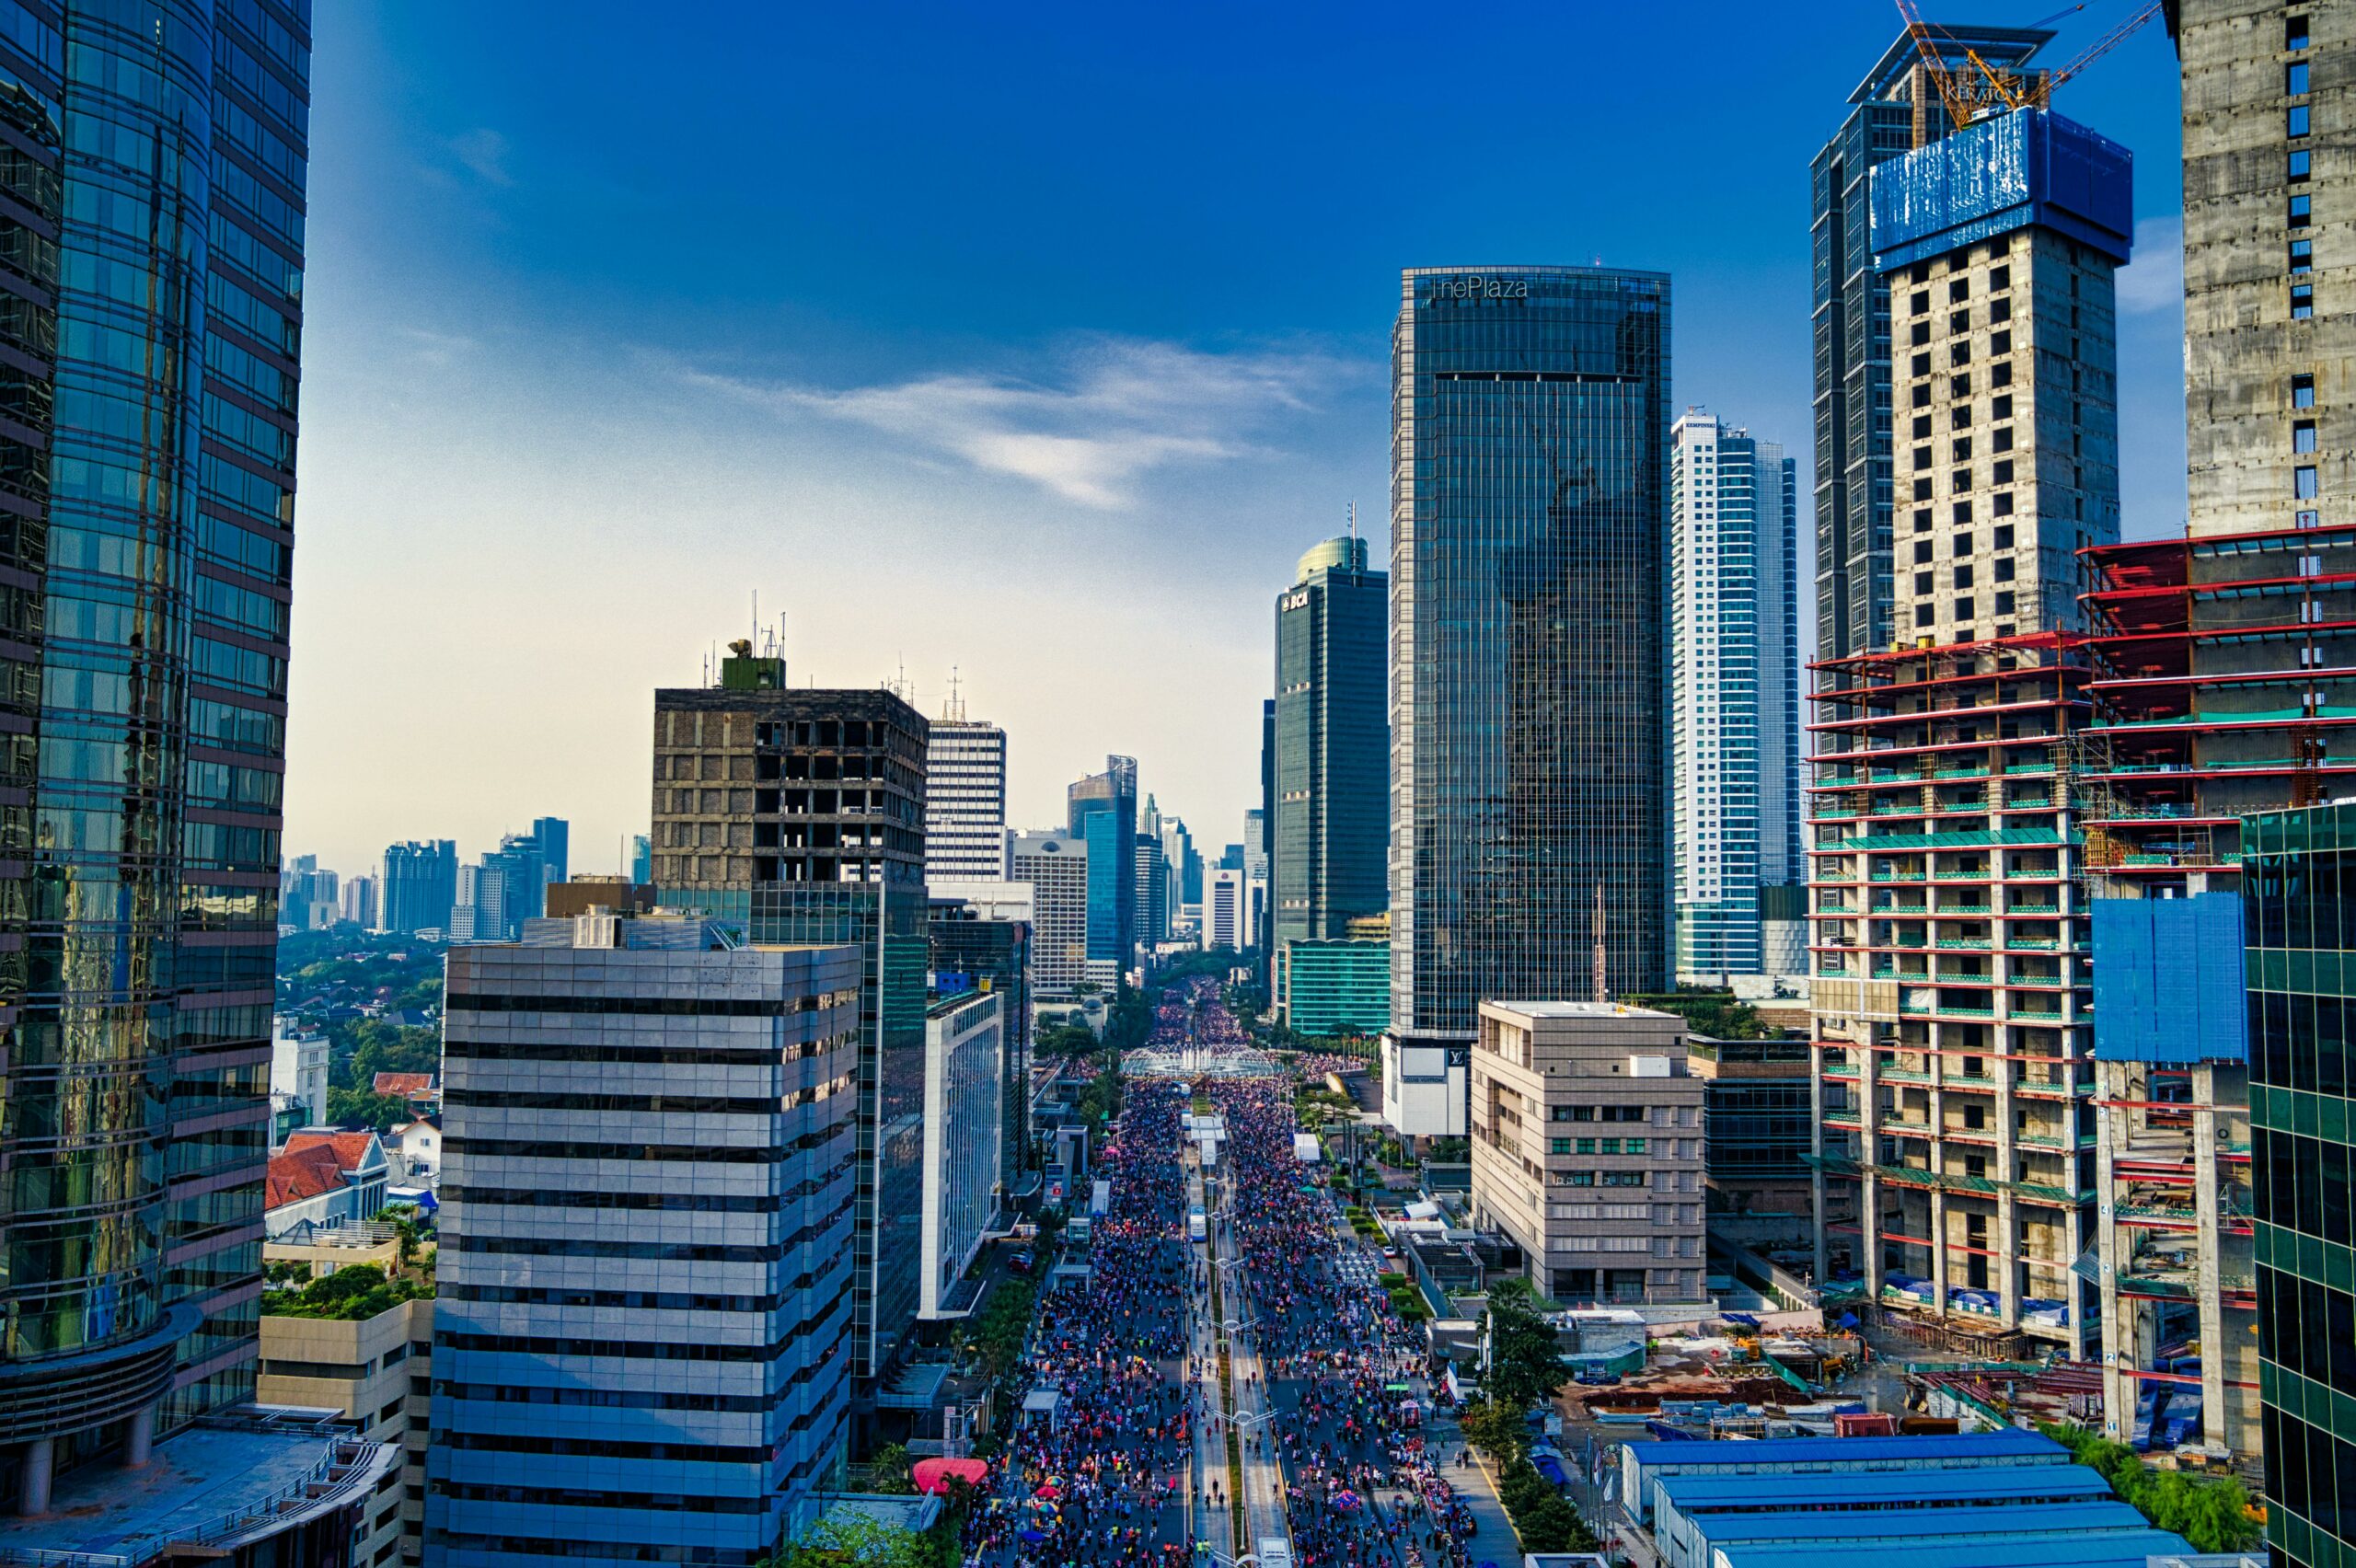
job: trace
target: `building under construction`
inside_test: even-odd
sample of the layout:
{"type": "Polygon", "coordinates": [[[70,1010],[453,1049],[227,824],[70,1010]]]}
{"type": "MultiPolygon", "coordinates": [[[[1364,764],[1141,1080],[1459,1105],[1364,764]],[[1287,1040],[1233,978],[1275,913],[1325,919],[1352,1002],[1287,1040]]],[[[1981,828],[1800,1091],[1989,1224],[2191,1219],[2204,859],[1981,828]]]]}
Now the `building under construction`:
{"type": "Polygon", "coordinates": [[[1814,1018],[1818,1276],[1831,1297],[1854,1297],[1935,1320],[1951,1341],[2008,1355],[2023,1338],[2060,1343],[2085,1355],[2091,1295],[2072,1267],[2091,1239],[2090,1032],[2085,1006],[2088,933],[2079,884],[2080,838],[2070,786],[2071,751],[2088,715],[2085,663],[2060,633],[2044,633],[1854,657],[1819,664],[1816,706],[1814,1018]]]}
{"type": "Polygon", "coordinates": [[[2240,890],[2242,814],[2332,798],[2356,772],[2356,522],[2107,547],[2089,552],[2093,721],[2081,750],[2086,866],[2096,944],[2100,1228],[2107,1428],[2118,1439],[2165,1447],[2195,1441],[2216,1454],[2247,1456],[2258,1448],[2258,1364],[2247,1020],[2240,890]]]}
{"type": "Polygon", "coordinates": [[[1816,665],[1811,849],[1817,1276],[1833,1298],[1850,1297],[1911,1318],[1916,1335],[2007,1356],[2039,1340],[2084,1358],[2094,1341],[2095,1288],[2076,1266],[2093,1242],[2094,1145],[2088,928],[2073,766],[2092,708],[2080,628],[2078,551],[2115,541],[2119,533],[2114,273],[2130,253],[2131,162],[2123,148],[2038,106],[1972,117],[1951,102],[1958,129],[1874,168],[1871,199],[1874,263],[1888,288],[1892,370],[1894,646],[1831,658],[1816,665]]]}

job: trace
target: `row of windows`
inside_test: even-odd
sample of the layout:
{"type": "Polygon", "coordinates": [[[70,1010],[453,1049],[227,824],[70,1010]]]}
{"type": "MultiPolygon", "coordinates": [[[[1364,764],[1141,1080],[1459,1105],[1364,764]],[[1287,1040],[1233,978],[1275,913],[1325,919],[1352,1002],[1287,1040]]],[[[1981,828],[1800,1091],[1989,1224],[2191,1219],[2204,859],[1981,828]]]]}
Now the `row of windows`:
{"type": "Polygon", "coordinates": [[[784,1017],[849,1005],[857,1001],[857,991],[813,994],[796,998],[759,998],[542,995],[507,995],[454,992],[446,999],[451,1011],[734,1017],[784,1017]]]}
{"type": "Polygon", "coordinates": [[[456,1431],[435,1435],[435,1446],[450,1450],[537,1455],[609,1459],[638,1459],[705,1463],[765,1464],[776,1458],[778,1450],[766,1446],[623,1441],[610,1438],[569,1438],[472,1431],[456,1431]]]}
{"type": "Polygon", "coordinates": [[[849,1121],[782,1144],[716,1144],[670,1145],[595,1141],[579,1137],[562,1140],[504,1139],[449,1135],[444,1143],[445,1156],[466,1154],[485,1158],[759,1164],[776,1162],[800,1151],[813,1149],[849,1133],[852,1125],[849,1121]]]}

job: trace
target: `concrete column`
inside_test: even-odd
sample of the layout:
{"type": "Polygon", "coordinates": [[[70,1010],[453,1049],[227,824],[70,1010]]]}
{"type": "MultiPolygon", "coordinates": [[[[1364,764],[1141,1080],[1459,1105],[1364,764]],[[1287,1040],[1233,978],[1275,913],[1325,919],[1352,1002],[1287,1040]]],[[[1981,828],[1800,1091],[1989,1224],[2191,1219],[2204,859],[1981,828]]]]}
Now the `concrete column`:
{"type": "MultiPolygon", "coordinates": [[[[1944,1317],[1948,1309],[1950,1287],[1948,1216],[1946,1192],[1934,1189],[1928,1193],[1927,1235],[1932,1243],[1930,1257],[1934,1310],[1944,1317]]],[[[1933,1156],[1934,1170],[1944,1152],[1944,1146],[1934,1146],[1933,1156]]]]}
{"type": "Polygon", "coordinates": [[[144,1468],[151,1461],[155,1420],[155,1407],[149,1406],[133,1412],[125,1422],[122,1461],[124,1468],[133,1470],[144,1468]]]}
{"type": "MultiPolygon", "coordinates": [[[[2131,1113],[2123,1108],[2096,1106],[2097,1146],[2096,1152],[2097,1231],[2101,1319],[2104,1331],[2103,1376],[2105,1405],[2105,1435],[2122,1442],[2129,1438],[2134,1384],[2122,1374],[2129,1328],[2136,1317],[2134,1304],[2119,1295],[2120,1278],[2128,1265],[2127,1237],[2122,1233],[2117,1210],[2123,1197],[2115,1169],[2116,1157],[2131,1144],[2132,1125],[2131,1113]]],[[[2129,1075],[2123,1063],[2096,1063],[2098,1100],[2131,1100],[2129,1075]]]]}
{"type": "MultiPolygon", "coordinates": [[[[2020,1326],[2020,1242],[2016,1196],[2010,1186],[2018,1170],[2015,1133],[2016,1099],[2014,1083],[2024,1064],[2008,1059],[2015,1043],[2008,1022],[2000,1020],[1991,1023],[1989,1039],[1995,1066],[1996,1090],[1992,1112],[1997,1139],[1992,1167],[2003,1184],[1994,1198],[1995,1215],[1990,1232],[1992,1247],[1998,1254],[1992,1274],[1998,1295],[2000,1325],[2005,1332],[2016,1332],[2020,1326]]],[[[2009,996],[2005,997],[2005,1009],[2009,1013],[2009,996]]]]}
{"type": "Polygon", "coordinates": [[[30,1443],[25,1449],[21,1465],[21,1493],[18,1512],[21,1517],[37,1517],[47,1514],[50,1508],[55,1456],[53,1438],[42,1438],[30,1443]]]}
{"type": "Polygon", "coordinates": [[[2202,1064],[2192,1069],[2194,1195],[2197,1219],[2195,1296],[2200,1340],[2205,1446],[2223,1453],[2230,1441],[2225,1366],[2229,1358],[2222,1292],[2223,1219],[2217,1150],[2217,1075],[2215,1067],[2202,1064]]]}

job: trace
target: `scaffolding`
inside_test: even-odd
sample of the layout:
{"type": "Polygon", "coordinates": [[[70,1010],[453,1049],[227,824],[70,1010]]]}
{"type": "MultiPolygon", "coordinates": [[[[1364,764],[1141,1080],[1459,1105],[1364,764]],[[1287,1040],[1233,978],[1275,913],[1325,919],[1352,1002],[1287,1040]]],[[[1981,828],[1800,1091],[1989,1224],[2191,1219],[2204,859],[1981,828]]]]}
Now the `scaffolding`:
{"type": "Polygon", "coordinates": [[[1812,1074],[1818,1124],[1809,1161],[1818,1202],[1817,1278],[1882,1306],[1981,1335],[2036,1338],[2086,1353],[2093,1297],[2074,1267],[2092,1232],[2091,1063],[2075,736],[2088,716],[2087,666],[2073,637],[2050,632],[1957,644],[1908,647],[1817,663],[1811,814],[1812,1074]]]}

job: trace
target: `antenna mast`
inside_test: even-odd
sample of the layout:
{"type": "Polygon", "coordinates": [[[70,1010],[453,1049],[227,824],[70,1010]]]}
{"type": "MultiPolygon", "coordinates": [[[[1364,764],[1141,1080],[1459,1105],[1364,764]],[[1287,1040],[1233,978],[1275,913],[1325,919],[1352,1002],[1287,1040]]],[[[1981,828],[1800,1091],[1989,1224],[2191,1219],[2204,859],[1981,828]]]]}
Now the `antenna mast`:
{"type": "Polygon", "coordinates": [[[1605,934],[1606,917],[1602,889],[1600,881],[1595,885],[1595,896],[1593,924],[1595,934],[1592,964],[1593,1000],[1600,1004],[1609,1000],[1607,980],[1605,934]]]}
{"type": "Polygon", "coordinates": [[[957,667],[953,665],[948,683],[948,694],[944,701],[942,716],[945,721],[962,721],[966,718],[965,708],[960,688],[960,678],[957,667]]]}

